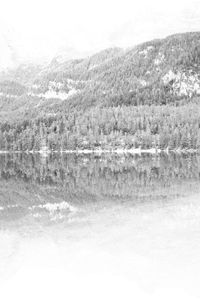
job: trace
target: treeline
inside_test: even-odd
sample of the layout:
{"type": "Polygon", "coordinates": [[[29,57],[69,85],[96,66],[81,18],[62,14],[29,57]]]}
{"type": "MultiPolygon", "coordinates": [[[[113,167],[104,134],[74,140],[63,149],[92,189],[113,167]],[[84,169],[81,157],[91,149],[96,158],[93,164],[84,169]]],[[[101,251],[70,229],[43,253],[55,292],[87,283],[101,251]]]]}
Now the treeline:
{"type": "Polygon", "coordinates": [[[86,110],[71,110],[65,113],[49,114],[39,116],[35,119],[29,119],[19,122],[11,124],[7,122],[0,124],[0,149],[8,151],[23,151],[40,150],[42,146],[47,146],[50,150],[87,149],[93,149],[97,148],[108,149],[121,148],[125,149],[138,148],[148,149],[154,147],[161,149],[200,149],[200,106],[196,103],[192,103],[177,107],[168,105],[162,106],[129,106],[107,107],[97,107],[86,110]]]}

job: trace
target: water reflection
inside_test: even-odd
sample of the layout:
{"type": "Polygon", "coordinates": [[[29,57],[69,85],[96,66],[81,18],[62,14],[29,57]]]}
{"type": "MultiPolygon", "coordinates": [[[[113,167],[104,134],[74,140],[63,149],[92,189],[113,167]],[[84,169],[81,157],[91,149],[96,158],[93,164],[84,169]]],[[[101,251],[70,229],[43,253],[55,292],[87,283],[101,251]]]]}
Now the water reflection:
{"type": "Polygon", "coordinates": [[[0,156],[0,215],[1,223],[10,222],[27,217],[48,223],[65,221],[79,212],[102,209],[106,207],[120,205],[124,207],[136,206],[142,203],[173,201],[176,198],[199,192],[200,172],[200,157],[196,155],[169,155],[153,156],[149,155],[137,156],[127,156],[105,155],[101,156],[89,155],[58,155],[54,154],[47,157],[41,157],[40,155],[22,154],[9,154],[0,156]]]}
{"type": "Polygon", "coordinates": [[[1,294],[5,300],[17,298],[24,299],[117,299],[199,299],[200,254],[200,212],[199,205],[200,157],[195,155],[191,156],[168,155],[156,156],[100,156],[54,155],[43,158],[39,156],[15,154],[15,155],[0,155],[0,276],[1,294]]]}

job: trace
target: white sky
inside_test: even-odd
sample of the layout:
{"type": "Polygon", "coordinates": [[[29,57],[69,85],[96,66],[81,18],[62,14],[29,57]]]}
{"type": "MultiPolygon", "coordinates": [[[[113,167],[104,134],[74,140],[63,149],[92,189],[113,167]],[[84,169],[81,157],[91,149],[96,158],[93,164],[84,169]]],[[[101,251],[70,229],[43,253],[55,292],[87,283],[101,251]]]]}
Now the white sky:
{"type": "Polygon", "coordinates": [[[73,51],[75,56],[77,50],[82,54],[89,52],[94,52],[107,47],[114,46],[128,47],[144,41],[165,36],[173,33],[189,31],[200,31],[200,0],[136,0],[66,0],[0,0],[0,47],[1,49],[2,39],[18,50],[18,54],[23,58],[28,59],[49,58],[59,51],[70,49],[70,56],[73,51]]]}

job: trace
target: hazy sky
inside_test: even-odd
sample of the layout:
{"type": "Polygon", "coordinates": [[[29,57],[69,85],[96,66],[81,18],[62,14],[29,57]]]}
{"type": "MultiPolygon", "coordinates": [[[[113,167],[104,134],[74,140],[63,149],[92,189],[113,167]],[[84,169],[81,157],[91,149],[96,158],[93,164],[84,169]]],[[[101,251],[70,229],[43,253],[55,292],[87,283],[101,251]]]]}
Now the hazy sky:
{"type": "Polygon", "coordinates": [[[13,49],[17,49],[18,56],[28,59],[49,58],[60,51],[69,49],[69,55],[79,55],[100,50],[107,47],[114,46],[128,47],[144,41],[158,37],[163,37],[173,33],[189,31],[200,31],[200,0],[136,0],[70,0],[0,0],[0,52],[4,48],[4,56],[9,55],[5,53],[8,49],[12,50],[12,55],[15,60],[16,53],[13,49]],[[8,48],[4,47],[5,41],[8,45],[8,48]]]}

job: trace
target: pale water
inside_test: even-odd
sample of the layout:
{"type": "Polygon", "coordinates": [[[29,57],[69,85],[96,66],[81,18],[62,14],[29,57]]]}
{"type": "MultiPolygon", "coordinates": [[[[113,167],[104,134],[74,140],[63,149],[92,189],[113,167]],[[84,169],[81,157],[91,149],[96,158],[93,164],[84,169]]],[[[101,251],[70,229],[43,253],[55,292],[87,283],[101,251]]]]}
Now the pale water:
{"type": "Polygon", "coordinates": [[[152,156],[100,156],[52,155],[48,157],[10,154],[0,156],[0,283],[1,299],[153,299],[200,299],[200,157],[195,155],[191,156],[170,155],[152,156]]]}

